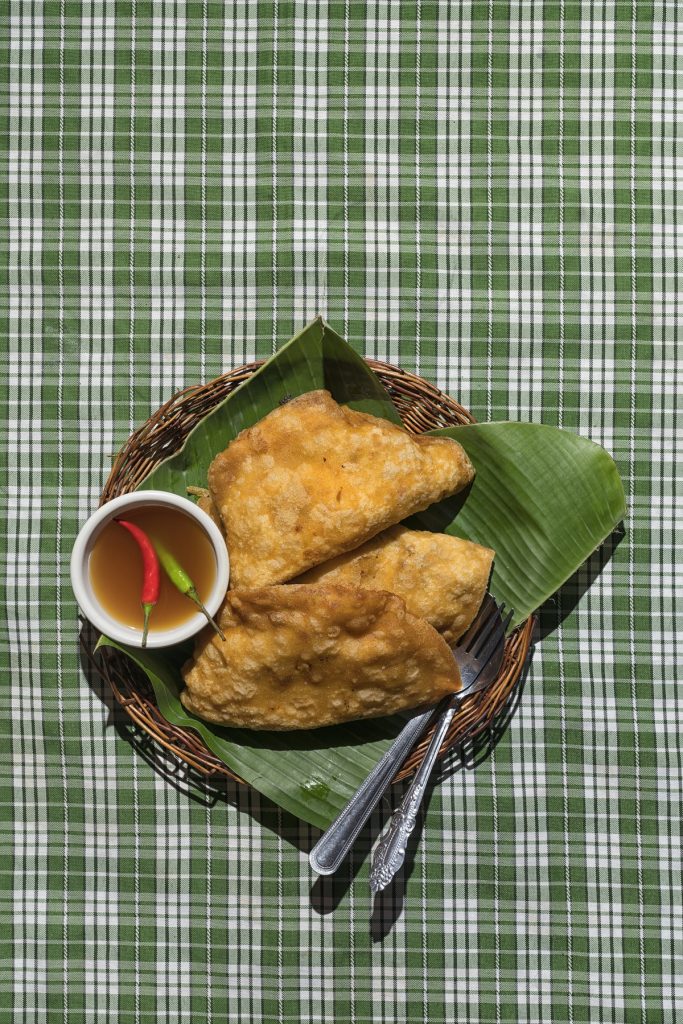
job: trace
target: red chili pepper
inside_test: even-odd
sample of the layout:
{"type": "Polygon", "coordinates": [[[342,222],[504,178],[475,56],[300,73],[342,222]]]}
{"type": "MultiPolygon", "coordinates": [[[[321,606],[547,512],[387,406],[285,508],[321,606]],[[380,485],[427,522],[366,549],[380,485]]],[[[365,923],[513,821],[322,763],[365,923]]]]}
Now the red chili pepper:
{"type": "Polygon", "coordinates": [[[141,594],[141,601],[144,613],[144,621],[142,643],[142,647],[146,646],[150,615],[153,608],[158,601],[160,589],[160,566],[156,552],[149,537],[140,527],[129,521],[117,519],[115,521],[129,532],[138,544],[143,560],[143,582],[141,594]]]}

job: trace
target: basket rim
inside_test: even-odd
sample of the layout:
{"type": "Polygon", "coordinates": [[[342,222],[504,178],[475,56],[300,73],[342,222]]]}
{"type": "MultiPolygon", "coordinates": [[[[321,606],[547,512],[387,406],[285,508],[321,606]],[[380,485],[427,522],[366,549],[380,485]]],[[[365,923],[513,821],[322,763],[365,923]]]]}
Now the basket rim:
{"type": "MultiPolygon", "coordinates": [[[[109,685],[116,701],[134,725],[191,769],[208,778],[227,778],[241,784],[247,784],[212,752],[194,730],[174,726],[161,715],[155,700],[137,690],[130,677],[124,677],[113,652],[101,649],[99,661],[87,648],[85,652],[91,664],[109,685]]],[[[131,433],[117,453],[100,496],[100,506],[119,493],[135,489],[135,475],[130,472],[131,456],[158,432],[182,425],[184,415],[199,420],[257,370],[267,360],[257,360],[234,368],[202,384],[191,385],[176,392],[131,433]],[[121,480],[123,490],[116,489],[121,480]]],[[[461,751],[466,742],[473,742],[489,728],[493,719],[504,713],[511,703],[528,657],[536,617],[531,615],[514,629],[507,638],[504,661],[498,679],[483,694],[496,693],[495,713],[477,717],[476,711],[485,703],[475,695],[466,699],[455,717],[439,751],[440,760],[457,744],[461,751]]],[[[442,417],[465,423],[477,423],[469,410],[429,381],[399,366],[369,357],[364,357],[386,388],[408,430],[422,433],[421,403],[430,403],[442,417]],[[407,423],[401,406],[409,401],[416,403],[409,410],[417,429],[407,423]]],[[[421,759],[433,733],[432,728],[413,749],[393,781],[397,782],[410,776],[421,759]]],[[[143,460],[137,471],[144,470],[143,479],[160,459],[143,460]]],[[[175,450],[182,447],[188,429],[175,450]]],[[[174,452],[165,451],[163,459],[174,452]]]]}

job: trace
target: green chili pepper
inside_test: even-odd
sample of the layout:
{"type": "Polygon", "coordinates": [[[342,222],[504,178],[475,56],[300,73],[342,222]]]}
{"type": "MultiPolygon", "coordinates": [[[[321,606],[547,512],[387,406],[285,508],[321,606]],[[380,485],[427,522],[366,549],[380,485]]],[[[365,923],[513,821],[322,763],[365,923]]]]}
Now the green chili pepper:
{"type": "Polygon", "coordinates": [[[226,639],[222,630],[210,615],[200,599],[192,580],[175,558],[157,538],[152,538],[152,542],[161,564],[171,582],[179,591],[187,596],[199,607],[209,622],[224,641],[226,639]]]}

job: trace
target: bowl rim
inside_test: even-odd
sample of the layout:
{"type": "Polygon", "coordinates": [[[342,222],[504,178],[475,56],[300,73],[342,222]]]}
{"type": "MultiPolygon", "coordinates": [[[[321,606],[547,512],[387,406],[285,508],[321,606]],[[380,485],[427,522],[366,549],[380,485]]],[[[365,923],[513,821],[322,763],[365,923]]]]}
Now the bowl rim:
{"type": "MultiPolygon", "coordinates": [[[[124,509],[131,509],[151,505],[162,505],[180,510],[194,520],[203,530],[212,545],[216,562],[216,577],[212,590],[205,603],[210,616],[215,616],[227,592],[230,572],[228,551],[224,539],[215,523],[189,499],[161,490],[143,490],[130,492],[111,499],[99,507],[80,528],[71,553],[70,564],[71,585],[78,604],[87,619],[98,629],[114,641],[141,649],[142,630],[127,626],[112,617],[97,600],[90,585],[88,564],[94,541],[106,524],[124,509]]],[[[149,632],[145,649],[160,649],[180,643],[195,635],[207,624],[202,612],[197,612],[181,625],[169,629],[149,632]]]]}

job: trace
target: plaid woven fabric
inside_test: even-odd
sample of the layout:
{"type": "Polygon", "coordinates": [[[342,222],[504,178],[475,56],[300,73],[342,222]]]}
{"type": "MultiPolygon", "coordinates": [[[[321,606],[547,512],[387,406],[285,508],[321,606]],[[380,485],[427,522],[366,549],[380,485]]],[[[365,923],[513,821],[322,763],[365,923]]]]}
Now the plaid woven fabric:
{"type": "Polygon", "coordinates": [[[0,536],[5,557],[1,703],[2,899],[0,1019],[9,1022],[410,1022],[674,1024],[683,1018],[681,903],[681,709],[676,658],[681,625],[674,525],[680,511],[679,340],[681,8],[677,3],[394,1],[196,4],[192,2],[9,2],[2,6],[2,322],[7,354],[1,384],[6,421],[0,450],[6,509],[0,536]],[[109,693],[79,659],[77,611],[67,576],[72,537],[97,502],[112,456],[130,431],[176,390],[272,351],[319,312],[361,352],[415,369],[485,417],[540,420],[588,435],[613,453],[625,480],[629,510],[626,533],[600,574],[597,555],[542,615],[543,631],[517,713],[488,761],[435,787],[408,874],[372,910],[367,855],[380,815],[336,880],[314,881],[305,856],[317,833],[242,786],[201,795],[150,746],[135,744],[109,693]]]}

